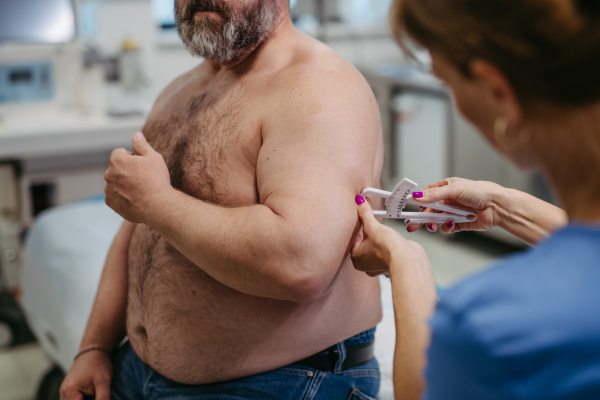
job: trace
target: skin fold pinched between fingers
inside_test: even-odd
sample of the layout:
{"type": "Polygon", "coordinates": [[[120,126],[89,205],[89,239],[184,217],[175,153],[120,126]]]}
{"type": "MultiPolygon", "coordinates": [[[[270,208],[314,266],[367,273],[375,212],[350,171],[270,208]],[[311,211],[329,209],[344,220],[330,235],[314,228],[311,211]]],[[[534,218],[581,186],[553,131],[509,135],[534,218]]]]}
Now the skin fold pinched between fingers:
{"type": "Polygon", "coordinates": [[[407,241],[402,236],[392,229],[380,223],[374,216],[371,208],[369,204],[365,202],[357,206],[358,215],[362,225],[363,233],[363,237],[361,241],[356,240],[351,256],[356,269],[364,272],[368,275],[373,277],[384,274],[389,274],[389,266],[392,250],[405,245],[407,241]]]}

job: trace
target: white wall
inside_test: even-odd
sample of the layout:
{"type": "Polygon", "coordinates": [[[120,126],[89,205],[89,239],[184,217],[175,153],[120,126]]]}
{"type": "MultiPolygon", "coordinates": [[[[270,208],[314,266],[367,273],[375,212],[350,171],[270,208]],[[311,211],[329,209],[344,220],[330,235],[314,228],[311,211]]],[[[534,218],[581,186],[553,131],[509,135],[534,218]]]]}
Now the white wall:
{"type": "MultiPolygon", "coordinates": [[[[151,82],[149,96],[155,98],[158,94],[172,79],[200,63],[201,59],[193,57],[187,53],[182,44],[167,46],[159,44],[159,33],[152,20],[149,0],[115,0],[111,1],[83,0],[95,2],[99,4],[94,41],[105,54],[113,55],[119,52],[123,38],[135,38],[141,42],[143,62],[151,82]]],[[[398,47],[389,36],[385,25],[361,30],[348,30],[345,26],[337,24],[326,29],[326,43],[350,62],[358,66],[375,68],[379,65],[402,62],[402,56],[398,47]]]]}

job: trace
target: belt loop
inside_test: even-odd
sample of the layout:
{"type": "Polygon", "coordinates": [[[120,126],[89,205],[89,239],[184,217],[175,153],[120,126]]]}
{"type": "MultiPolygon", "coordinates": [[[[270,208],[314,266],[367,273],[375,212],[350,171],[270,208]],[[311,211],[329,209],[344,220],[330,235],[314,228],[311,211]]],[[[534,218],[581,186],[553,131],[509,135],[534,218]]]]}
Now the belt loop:
{"type": "Polygon", "coordinates": [[[338,359],[335,365],[334,371],[332,372],[337,373],[341,373],[343,364],[346,358],[346,349],[343,341],[337,344],[338,359]]]}

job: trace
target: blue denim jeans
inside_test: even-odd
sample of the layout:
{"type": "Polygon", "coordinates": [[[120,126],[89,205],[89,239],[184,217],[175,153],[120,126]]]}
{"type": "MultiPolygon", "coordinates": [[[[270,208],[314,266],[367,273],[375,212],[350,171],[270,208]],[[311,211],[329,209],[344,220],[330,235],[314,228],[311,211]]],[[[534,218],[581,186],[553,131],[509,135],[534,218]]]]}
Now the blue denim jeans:
{"type": "MultiPolygon", "coordinates": [[[[111,398],[117,400],[158,400],[162,399],[185,400],[275,400],[374,400],[378,393],[380,384],[379,364],[375,358],[365,364],[345,370],[338,368],[338,372],[324,372],[300,365],[292,364],[269,372],[224,382],[202,385],[188,385],[178,383],[161,376],[140,360],[127,341],[114,355],[114,375],[111,398]]],[[[371,341],[375,329],[365,332],[338,344],[338,349],[343,358],[346,348],[371,341]]]]}

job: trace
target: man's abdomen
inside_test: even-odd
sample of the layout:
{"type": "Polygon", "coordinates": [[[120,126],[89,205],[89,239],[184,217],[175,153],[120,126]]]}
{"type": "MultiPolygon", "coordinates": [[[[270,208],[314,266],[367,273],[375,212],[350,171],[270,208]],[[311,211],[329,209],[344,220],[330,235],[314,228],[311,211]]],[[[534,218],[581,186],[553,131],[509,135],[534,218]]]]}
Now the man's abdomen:
{"type": "Polygon", "coordinates": [[[307,305],[247,295],[225,286],[208,275],[182,255],[157,234],[142,224],[134,232],[130,247],[127,331],[133,348],[140,358],[160,374],[177,382],[192,384],[217,382],[268,371],[306,357],[374,326],[380,320],[379,281],[354,270],[348,260],[332,291],[322,299],[307,305]]]}

